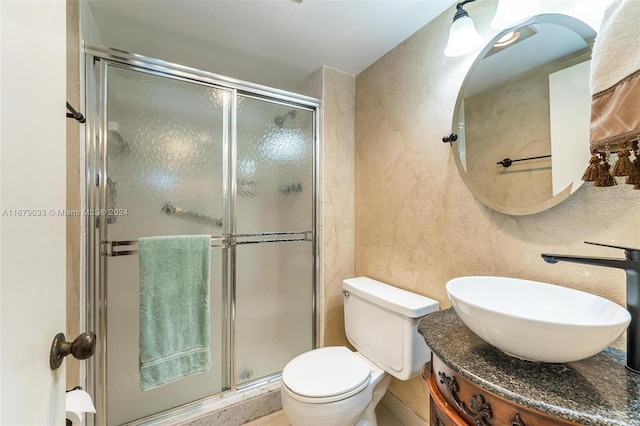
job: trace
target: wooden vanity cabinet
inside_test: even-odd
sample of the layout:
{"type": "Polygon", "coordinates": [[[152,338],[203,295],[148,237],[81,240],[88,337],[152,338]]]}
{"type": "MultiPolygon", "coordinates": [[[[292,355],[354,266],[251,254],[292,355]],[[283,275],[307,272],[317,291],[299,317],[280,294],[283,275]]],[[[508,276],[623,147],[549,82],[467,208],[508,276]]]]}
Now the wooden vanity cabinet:
{"type": "Polygon", "coordinates": [[[496,426],[500,425],[519,426],[578,425],[575,423],[569,422],[523,406],[488,391],[481,387],[466,380],[446,366],[436,355],[432,355],[432,362],[425,364],[421,375],[427,382],[430,393],[431,426],[464,426],[468,425],[485,426],[496,426]]]}

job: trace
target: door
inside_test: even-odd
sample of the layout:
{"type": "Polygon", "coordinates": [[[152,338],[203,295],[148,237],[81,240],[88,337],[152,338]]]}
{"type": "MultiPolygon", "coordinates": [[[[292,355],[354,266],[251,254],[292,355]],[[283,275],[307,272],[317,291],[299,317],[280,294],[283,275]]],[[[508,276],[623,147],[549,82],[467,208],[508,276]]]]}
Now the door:
{"type": "Polygon", "coordinates": [[[106,307],[101,313],[99,329],[105,339],[100,341],[105,349],[106,421],[107,426],[123,424],[220,393],[229,388],[227,296],[228,290],[227,266],[228,250],[224,243],[227,226],[227,157],[230,135],[230,109],[233,92],[228,89],[106,61],[100,67],[106,108],[101,114],[104,138],[100,146],[100,163],[105,165],[95,186],[101,199],[100,207],[109,213],[99,224],[100,240],[108,242],[106,252],[100,252],[100,291],[105,295],[106,307]],[[210,345],[211,367],[205,371],[145,391],[141,389],[139,357],[142,335],[139,255],[128,247],[121,251],[122,245],[148,236],[209,235],[221,244],[214,244],[211,251],[210,299],[206,302],[210,315],[210,345]]]}
{"type": "Polygon", "coordinates": [[[1,330],[0,357],[0,425],[64,425],[65,367],[52,371],[49,365],[49,351],[54,335],[65,330],[65,216],[58,216],[57,211],[65,208],[65,87],[66,57],[65,2],[39,2],[1,1],[0,6],[1,70],[1,126],[0,229],[1,260],[0,269],[0,326],[1,330]]]}
{"type": "Polygon", "coordinates": [[[314,183],[313,173],[314,145],[314,115],[313,110],[244,94],[238,96],[238,117],[236,173],[237,191],[234,205],[236,213],[235,234],[235,371],[237,384],[241,385],[278,374],[291,359],[313,348],[314,342],[313,327],[314,249],[313,237],[314,183]]]}
{"type": "Polygon", "coordinates": [[[296,102],[227,86],[224,81],[182,71],[173,73],[173,67],[156,60],[105,55],[93,58],[88,80],[95,97],[89,123],[91,139],[87,151],[88,205],[110,213],[91,226],[88,233],[89,299],[93,301],[99,347],[89,385],[95,389],[98,424],[121,424],[154,415],[171,416],[173,409],[227,391],[248,387],[277,375],[291,358],[314,347],[315,223],[315,104],[296,102]],[[138,243],[139,237],[206,234],[212,236],[211,301],[211,370],[145,391],[140,391],[138,354],[140,345],[138,243]]]}

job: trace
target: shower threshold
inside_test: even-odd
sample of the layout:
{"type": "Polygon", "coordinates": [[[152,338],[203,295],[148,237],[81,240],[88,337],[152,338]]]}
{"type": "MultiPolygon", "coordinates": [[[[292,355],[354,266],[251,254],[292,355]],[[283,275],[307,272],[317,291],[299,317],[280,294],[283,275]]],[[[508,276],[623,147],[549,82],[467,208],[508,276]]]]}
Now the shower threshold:
{"type": "Polygon", "coordinates": [[[238,426],[282,409],[280,396],[281,374],[277,374],[240,387],[234,391],[228,391],[163,412],[126,424],[129,426],[214,426],[238,426]]]}

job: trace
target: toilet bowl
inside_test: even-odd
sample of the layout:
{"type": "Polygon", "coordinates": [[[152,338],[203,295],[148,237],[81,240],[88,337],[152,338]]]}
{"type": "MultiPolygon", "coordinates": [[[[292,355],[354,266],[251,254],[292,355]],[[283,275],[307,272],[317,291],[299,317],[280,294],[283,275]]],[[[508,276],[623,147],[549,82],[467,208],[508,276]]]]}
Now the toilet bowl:
{"type": "Polygon", "coordinates": [[[437,301],[363,277],[343,281],[345,324],[345,332],[350,343],[356,348],[357,353],[344,346],[324,347],[301,354],[287,364],[282,373],[281,397],[284,412],[293,426],[377,426],[375,407],[385,394],[392,376],[406,380],[418,374],[423,364],[429,360],[430,351],[417,331],[417,321],[428,313],[439,309],[437,301]]]}
{"type": "Polygon", "coordinates": [[[326,347],[302,354],[290,362],[283,371],[283,377],[281,397],[284,411],[293,425],[318,426],[351,426],[355,424],[359,426],[371,426],[376,425],[374,409],[388,387],[391,376],[361,356],[345,347],[326,347]],[[370,413],[365,413],[369,407],[373,407],[370,413]]]}

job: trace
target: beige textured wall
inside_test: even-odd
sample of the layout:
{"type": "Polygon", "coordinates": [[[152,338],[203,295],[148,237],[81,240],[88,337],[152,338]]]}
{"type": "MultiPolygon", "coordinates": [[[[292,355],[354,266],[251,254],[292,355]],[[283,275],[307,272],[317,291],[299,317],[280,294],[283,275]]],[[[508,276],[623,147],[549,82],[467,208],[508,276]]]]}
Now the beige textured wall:
{"type": "MultiPolygon", "coordinates": [[[[583,240],[640,247],[640,193],[625,185],[609,188],[595,188],[587,183],[567,200],[547,211],[529,216],[509,216],[492,211],[476,201],[459,177],[449,145],[441,142],[442,137],[450,133],[453,111],[460,84],[474,57],[447,58],[442,54],[454,9],[450,9],[376,62],[356,77],[356,215],[355,274],[368,276],[439,300],[443,308],[450,306],[445,293],[445,282],[455,277],[469,275],[498,275],[546,281],[594,293],[611,299],[621,304],[625,304],[625,276],[623,271],[564,263],[549,266],[539,258],[542,252],[611,256],[621,256],[619,251],[583,245],[583,240]]],[[[391,391],[425,419],[428,415],[427,392],[418,378],[406,383],[392,382],[391,391]]],[[[471,3],[466,7],[486,41],[496,34],[489,27],[497,1],[471,3]]],[[[576,16],[589,11],[583,2],[565,1],[561,2],[543,2],[544,12],[575,10],[576,16]]]]}
{"type": "Polygon", "coordinates": [[[326,67],[323,70],[322,119],[322,143],[320,185],[320,201],[318,222],[322,224],[319,234],[321,250],[320,282],[323,283],[321,298],[322,313],[321,324],[323,331],[323,346],[343,345],[347,343],[344,331],[342,280],[354,276],[354,205],[355,169],[354,163],[355,141],[355,77],[326,67]]]}

